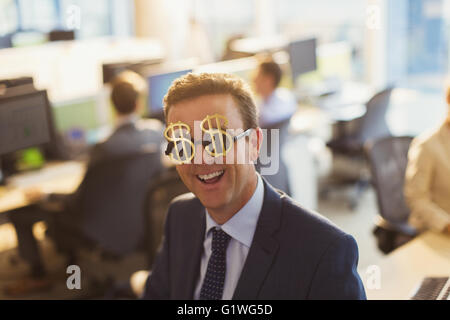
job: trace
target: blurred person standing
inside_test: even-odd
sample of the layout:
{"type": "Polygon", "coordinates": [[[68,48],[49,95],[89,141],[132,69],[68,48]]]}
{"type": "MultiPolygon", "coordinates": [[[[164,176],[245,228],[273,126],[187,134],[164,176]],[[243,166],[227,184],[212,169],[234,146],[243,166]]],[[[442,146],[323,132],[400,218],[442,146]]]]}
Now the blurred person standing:
{"type": "MultiPolygon", "coordinates": [[[[262,154],[271,154],[273,158],[278,158],[278,171],[274,174],[262,174],[273,186],[285,192],[289,195],[291,194],[288,169],[282,157],[282,148],[288,137],[289,122],[297,107],[296,99],[289,89],[280,87],[279,86],[283,75],[282,70],[278,64],[270,58],[266,58],[259,64],[253,81],[255,90],[261,100],[259,104],[259,121],[261,128],[268,130],[263,130],[265,143],[262,147],[262,154]],[[273,141],[272,133],[272,129],[278,130],[278,141],[273,141]]],[[[263,165],[259,158],[256,165],[258,172],[263,173],[263,165]]]]}
{"type": "MultiPolygon", "coordinates": [[[[19,255],[30,267],[30,275],[6,288],[6,293],[12,295],[24,294],[48,288],[52,284],[47,278],[47,273],[39,251],[38,244],[33,234],[32,230],[35,223],[42,220],[46,221],[49,233],[57,244],[66,242],[63,235],[56,237],[54,232],[62,225],[75,234],[81,234],[81,222],[83,218],[83,212],[80,198],[83,191],[83,181],[73,194],[44,194],[41,190],[36,190],[29,195],[34,201],[40,200],[39,204],[16,210],[9,213],[9,219],[13,224],[17,233],[19,255]]],[[[143,106],[143,101],[146,85],[144,80],[137,73],[126,71],[117,76],[112,82],[111,98],[117,115],[115,128],[108,138],[94,146],[89,155],[88,169],[111,160],[151,149],[158,153],[163,139],[162,131],[163,126],[160,121],[151,119],[147,120],[140,119],[140,111],[143,106]]],[[[155,172],[159,172],[162,167],[161,160],[156,163],[148,163],[151,167],[155,168],[155,172]]],[[[106,229],[108,224],[104,223],[106,229]]],[[[124,212],[124,217],[128,212],[124,212]]]]}
{"type": "Polygon", "coordinates": [[[411,214],[409,220],[410,224],[420,231],[431,230],[437,232],[443,232],[450,235],[450,85],[446,93],[446,98],[448,106],[448,111],[447,116],[443,123],[437,128],[433,130],[422,134],[415,138],[411,144],[408,154],[408,164],[406,172],[404,193],[408,204],[411,210],[411,214]]]}
{"type": "Polygon", "coordinates": [[[296,110],[297,104],[294,95],[286,88],[279,87],[283,74],[279,65],[271,59],[264,59],[259,65],[255,76],[253,80],[255,90],[261,99],[259,106],[259,121],[262,129],[272,127],[277,124],[289,120],[296,110]]]}

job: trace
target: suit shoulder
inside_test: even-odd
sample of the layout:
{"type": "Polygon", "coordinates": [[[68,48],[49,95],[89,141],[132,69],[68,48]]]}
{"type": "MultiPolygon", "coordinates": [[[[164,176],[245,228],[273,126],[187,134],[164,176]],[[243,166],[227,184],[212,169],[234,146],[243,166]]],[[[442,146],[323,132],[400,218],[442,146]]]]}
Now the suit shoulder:
{"type": "Polygon", "coordinates": [[[191,193],[185,193],[173,199],[170,203],[166,220],[166,224],[168,224],[169,228],[176,233],[184,232],[189,229],[193,225],[193,221],[200,221],[201,218],[204,217],[204,208],[201,203],[195,195],[191,193]]]}
{"type": "Polygon", "coordinates": [[[178,196],[173,199],[170,204],[170,211],[174,214],[176,215],[181,214],[187,214],[198,211],[203,208],[202,204],[199,200],[193,193],[189,192],[178,196]]]}
{"type": "Polygon", "coordinates": [[[316,212],[303,207],[288,196],[282,196],[283,206],[283,217],[285,228],[295,233],[301,232],[302,235],[307,237],[316,238],[323,242],[327,240],[334,240],[346,237],[349,235],[347,234],[327,218],[316,212]]]}

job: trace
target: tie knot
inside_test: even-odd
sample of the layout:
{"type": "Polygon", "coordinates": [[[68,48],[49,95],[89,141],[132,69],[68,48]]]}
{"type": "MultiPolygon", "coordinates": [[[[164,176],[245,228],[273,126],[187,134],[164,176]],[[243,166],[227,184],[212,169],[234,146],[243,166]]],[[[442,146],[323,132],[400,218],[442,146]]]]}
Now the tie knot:
{"type": "Polygon", "coordinates": [[[225,251],[228,245],[229,239],[230,241],[230,236],[221,229],[217,228],[213,228],[212,232],[213,232],[212,246],[212,250],[215,251],[225,251]]]}

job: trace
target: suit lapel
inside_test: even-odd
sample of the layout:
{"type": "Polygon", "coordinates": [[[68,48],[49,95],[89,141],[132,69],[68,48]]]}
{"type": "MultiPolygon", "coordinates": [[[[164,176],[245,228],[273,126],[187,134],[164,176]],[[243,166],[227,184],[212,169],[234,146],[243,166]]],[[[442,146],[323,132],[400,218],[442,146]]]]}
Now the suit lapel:
{"type": "Polygon", "coordinates": [[[263,179],[265,191],[264,198],[264,202],[257,225],[252,243],[234,294],[232,298],[237,300],[250,299],[256,299],[263,283],[272,265],[274,259],[278,250],[279,244],[274,235],[279,228],[281,220],[282,202],[279,194],[263,179]]]}
{"type": "Polygon", "coordinates": [[[177,299],[193,299],[194,292],[197,282],[199,274],[201,258],[203,247],[204,237],[206,225],[204,208],[200,205],[195,211],[194,219],[190,218],[185,224],[187,233],[186,233],[184,245],[180,253],[180,262],[178,266],[180,278],[176,283],[178,284],[178,288],[179,296],[177,299]],[[186,228],[190,225],[189,229],[186,228]]]}

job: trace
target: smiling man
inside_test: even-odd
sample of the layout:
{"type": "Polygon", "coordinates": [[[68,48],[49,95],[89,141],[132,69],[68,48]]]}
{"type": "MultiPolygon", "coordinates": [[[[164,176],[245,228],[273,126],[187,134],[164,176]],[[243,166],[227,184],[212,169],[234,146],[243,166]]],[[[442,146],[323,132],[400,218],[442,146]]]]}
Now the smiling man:
{"type": "Polygon", "coordinates": [[[235,76],[224,74],[189,74],[173,82],[164,100],[167,126],[166,137],[169,141],[166,154],[178,162],[177,170],[183,182],[192,193],[176,198],[172,203],[167,214],[163,244],[148,279],[143,297],[150,299],[365,299],[364,287],[357,273],[358,251],[355,240],[318,214],[305,210],[286,195],[270,186],[255,170],[254,163],[257,159],[262,140],[261,130],[258,126],[256,109],[249,87],[235,76]],[[200,142],[185,135],[192,132],[197,139],[197,132],[202,132],[200,142]]]}

